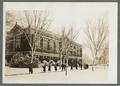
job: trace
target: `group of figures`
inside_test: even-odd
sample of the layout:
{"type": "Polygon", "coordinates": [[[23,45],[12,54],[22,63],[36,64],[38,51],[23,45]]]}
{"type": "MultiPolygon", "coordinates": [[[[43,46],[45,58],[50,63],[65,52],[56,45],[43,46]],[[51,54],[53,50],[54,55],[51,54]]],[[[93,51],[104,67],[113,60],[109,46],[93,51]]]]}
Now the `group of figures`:
{"type": "MultiPolygon", "coordinates": [[[[82,68],[86,69],[89,68],[88,67],[88,65],[86,65],[86,68],[84,66],[83,67],[81,63],[81,65],[77,63],[76,64],[72,64],[68,66],[68,64],[66,63],[62,63],[62,61],[55,62],[52,60],[48,62],[45,60],[44,59],[41,65],[41,66],[43,70],[43,72],[49,71],[50,72],[51,72],[53,67],[55,69],[53,69],[55,72],[59,70],[64,71],[68,68],[66,67],[70,67],[70,70],[73,70],[74,67],[77,71],[79,66],[80,67],[82,71],[82,68]]],[[[29,73],[32,74],[33,74],[33,68],[31,64],[30,64],[28,68],[29,68],[29,73]]]]}

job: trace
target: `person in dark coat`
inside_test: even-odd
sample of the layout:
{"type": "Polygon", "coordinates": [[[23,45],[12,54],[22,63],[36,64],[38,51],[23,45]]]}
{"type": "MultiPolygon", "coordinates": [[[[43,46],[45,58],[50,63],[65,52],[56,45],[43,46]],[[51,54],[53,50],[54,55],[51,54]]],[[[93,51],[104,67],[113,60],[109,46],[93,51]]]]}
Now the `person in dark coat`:
{"type": "Polygon", "coordinates": [[[56,62],[54,67],[56,72],[57,70],[57,63],[56,62]]]}
{"type": "Polygon", "coordinates": [[[71,63],[71,70],[73,70],[73,65],[71,63]]]}
{"type": "Polygon", "coordinates": [[[80,64],[81,69],[82,71],[82,64],[80,64]]]}
{"type": "Polygon", "coordinates": [[[78,70],[78,64],[75,65],[76,70],[78,70]]]}
{"type": "Polygon", "coordinates": [[[49,63],[45,60],[43,60],[43,72],[46,72],[46,67],[48,64],[49,63]]]}
{"type": "Polygon", "coordinates": [[[29,74],[33,74],[33,70],[32,63],[30,63],[28,67],[29,69],[29,74]]]}
{"type": "Polygon", "coordinates": [[[48,71],[51,71],[51,64],[49,64],[48,67],[48,71]]]}
{"type": "Polygon", "coordinates": [[[86,69],[88,69],[88,64],[86,64],[86,69]]]}
{"type": "Polygon", "coordinates": [[[84,64],[84,69],[88,69],[89,65],[88,64],[84,64]]]}
{"type": "Polygon", "coordinates": [[[73,61],[72,59],[70,66],[71,66],[71,70],[73,70],[73,61]]]}
{"type": "Polygon", "coordinates": [[[43,65],[43,72],[46,72],[46,65],[43,65]]]}
{"type": "Polygon", "coordinates": [[[65,70],[65,65],[66,67],[65,63],[62,63],[61,68],[62,66],[62,71],[65,70]]]}

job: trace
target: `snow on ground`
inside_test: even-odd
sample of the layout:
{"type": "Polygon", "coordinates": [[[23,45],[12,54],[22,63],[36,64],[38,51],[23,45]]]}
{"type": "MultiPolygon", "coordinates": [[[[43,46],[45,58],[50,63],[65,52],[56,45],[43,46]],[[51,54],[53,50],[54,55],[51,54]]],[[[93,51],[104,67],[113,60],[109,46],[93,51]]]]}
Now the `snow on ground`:
{"type": "Polygon", "coordinates": [[[108,71],[107,67],[105,70],[104,67],[96,67],[94,71],[91,70],[91,68],[85,70],[81,70],[80,68],[77,70],[75,69],[71,71],[69,67],[67,76],[65,75],[65,71],[63,72],[60,70],[59,69],[56,73],[54,70],[54,69],[53,67],[51,72],[46,71],[48,72],[44,73],[42,70],[42,68],[34,68],[34,72],[33,74],[29,74],[28,72],[28,68],[13,68],[5,67],[5,75],[4,82],[7,83],[107,83],[108,81],[108,71]]]}

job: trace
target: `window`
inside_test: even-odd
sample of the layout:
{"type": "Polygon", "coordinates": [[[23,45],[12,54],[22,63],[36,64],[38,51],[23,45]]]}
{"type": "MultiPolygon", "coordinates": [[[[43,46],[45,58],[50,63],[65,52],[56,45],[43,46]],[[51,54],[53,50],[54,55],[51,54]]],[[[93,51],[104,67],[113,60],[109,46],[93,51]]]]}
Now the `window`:
{"type": "Polygon", "coordinates": [[[80,57],[82,57],[82,48],[80,48],[80,57]]]}
{"type": "Polygon", "coordinates": [[[62,42],[59,42],[59,48],[62,48],[62,42]]]}
{"type": "Polygon", "coordinates": [[[16,36],[15,43],[15,49],[18,50],[20,49],[20,37],[18,36],[16,36]]]}
{"type": "Polygon", "coordinates": [[[47,45],[47,49],[50,50],[50,40],[48,38],[47,45]]]}
{"type": "Polygon", "coordinates": [[[56,44],[54,40],[54,53],[56,53],[56,44]]]}
{"type": "Polygon", "coordinates": [[[40,43],[40,47],[43,48],[43,39],[42,37],[40,41],[42,41],[40,43]]]}

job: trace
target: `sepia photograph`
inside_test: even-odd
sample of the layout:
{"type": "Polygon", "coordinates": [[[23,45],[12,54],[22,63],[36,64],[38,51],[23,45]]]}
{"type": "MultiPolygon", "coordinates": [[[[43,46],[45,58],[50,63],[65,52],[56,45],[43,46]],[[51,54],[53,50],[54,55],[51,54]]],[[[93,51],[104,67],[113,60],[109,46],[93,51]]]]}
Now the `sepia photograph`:
{"type": "Polygon", "coordinates": [[[71,83],[76,84],[104,84],[108,83],[108,84],[112,83],[113,84],[117,83],[117,8],[118,3],[114,2],[56,2],[4,2],[3,7],[4,5],[3,12],[3,58],[3,83],[26,83],[43,84],[41,83],[64,84],[62,83],[69,84],[71,83]]]}

